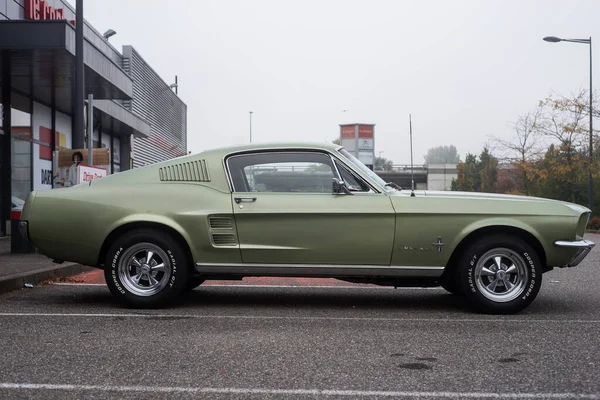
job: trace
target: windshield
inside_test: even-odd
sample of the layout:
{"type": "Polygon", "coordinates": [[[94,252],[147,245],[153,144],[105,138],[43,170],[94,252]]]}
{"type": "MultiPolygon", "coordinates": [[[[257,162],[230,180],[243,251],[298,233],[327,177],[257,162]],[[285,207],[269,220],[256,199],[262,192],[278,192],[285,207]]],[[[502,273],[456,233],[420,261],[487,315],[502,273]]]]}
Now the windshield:
{"type": "Polygon", "coordinates": [[[352,164],[368,176],[380,186],[383,190],[388,191],[394,191],[395,189],[387,185],[385,181],[374,172],[371,170],[359,160],[346,150],[343,148],[338,151],[345,158],[352,164]]]}

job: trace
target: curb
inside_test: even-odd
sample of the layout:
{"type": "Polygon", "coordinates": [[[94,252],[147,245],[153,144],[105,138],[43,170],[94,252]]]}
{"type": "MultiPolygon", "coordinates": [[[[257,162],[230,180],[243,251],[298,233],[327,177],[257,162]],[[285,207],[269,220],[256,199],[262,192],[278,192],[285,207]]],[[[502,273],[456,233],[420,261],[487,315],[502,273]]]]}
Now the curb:
{"type": "Polygon", "coordinates": [[[82,266],[81,264],[71,263],[60,266],[52,266],[16,274],[0,277],[0,294],[9,292],[24,288],[25,283],[37,284],[43,281],[59,277],[66,277],[94,270],[97,268],[82,266]]]}

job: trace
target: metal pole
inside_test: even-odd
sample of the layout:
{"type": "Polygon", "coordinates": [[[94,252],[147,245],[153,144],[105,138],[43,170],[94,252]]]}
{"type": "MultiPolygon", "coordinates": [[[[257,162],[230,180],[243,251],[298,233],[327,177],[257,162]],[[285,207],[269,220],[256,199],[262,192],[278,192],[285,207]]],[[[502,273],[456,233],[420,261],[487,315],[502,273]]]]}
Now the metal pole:
{"type": "Polygon", "coordinates": [[[252,141],[252,116],[253,112],[251,111],[249,112],[250,120],[249,130],[250,138],[250,144],[252,141]]]}
{"type": "Polygon", "coordinates": [[[410,141],[411,161],[411,196],[415,197],[414,196],[414,178],[413,157],[412,136],[412,125],[411,114],[409,114],[409,118],[410,136],[410,141]]]}
{"type": "Polygon", "coordinates": [[[3,84],[1,89],[2,95],[2,107],[1,111],[3,116],[2,123],[0,127],[4,134],[0,136],[1,146],[1,152],[0,156],[2,165],[0,169],[0,192],[2,195],[0,201],[0,222],[2,225],[0,231],[3,235],[7,235],[7,228],[10,224],[12,207],[11,208],[12,188],[11,179],[12,175],[11,132],[12,121],[11,117],[12,97],[11,53],[9,50],[3,50],[2,78],[3,84]]]}
{"type": "Polygon", "coordinates": [[[88,165],[93,166],[93,94],[88,94],[88,113],[87,124],[88,146],[88,165]]]}
{"type": "Polygon", "coordinates": [[[592,77],[592,39],[590,36],[589,40],[590,52],[590,89],[589,122],[589,164],[588,168],[589,198],[589,209],[593,211],[593,179],[592,175],[593,151],[593,110],[592,77]]]}
{"type": "Polygon", "coordinates": [[[75,67],[76,74],[74,102],[74,108],[72,140],[72,148],[76,149],[84,147],[84,131],[85,127],[84,120],[84,98],[85,94],[84,81],[84,59],[83,55],[84,35],[83,0],[77,0],[76,3],[76,44],[75,67]]]}

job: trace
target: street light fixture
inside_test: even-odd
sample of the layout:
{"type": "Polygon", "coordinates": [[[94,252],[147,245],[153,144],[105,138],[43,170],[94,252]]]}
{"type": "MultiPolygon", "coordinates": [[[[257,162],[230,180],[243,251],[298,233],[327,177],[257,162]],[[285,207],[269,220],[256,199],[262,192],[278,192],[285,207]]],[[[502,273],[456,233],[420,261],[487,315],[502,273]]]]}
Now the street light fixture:
{"type": "Polygon", "coordinates": [[[117,32],[112,29],[108,29],[103,35],[103,36],[107,41],[112,35],[113,37],[116,33],[117,32]]]}
{"type": "Polygon", "coordinates": [[[590,95],[589,103],[589,154],[588,177],[588,195],[589,209],[593,211],[593,182],[592,173],[593,151],[593,105],[592,82],[592,38],[586,39],[564,39],[553,36],[548,36],[543,38],[544,41],[553,43],[564,42],[580,43],[589,45],[589,84],[590,90],[589,97],[590,95]]]}

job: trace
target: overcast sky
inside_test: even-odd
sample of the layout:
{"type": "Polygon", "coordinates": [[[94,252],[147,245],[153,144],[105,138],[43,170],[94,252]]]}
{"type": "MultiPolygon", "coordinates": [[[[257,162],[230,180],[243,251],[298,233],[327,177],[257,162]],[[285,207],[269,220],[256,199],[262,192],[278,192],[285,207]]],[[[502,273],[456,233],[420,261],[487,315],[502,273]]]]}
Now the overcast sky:
{"type": "MultiPolygon", "coordinates": [[[[412,113],[415,163],[421,163],[428,147],[455,144],[463,160],[467,152],[479,153],[491,136],[511,138],[511,124],[519,113],[527,112],[552,91],[567,93],[589,85],[589,54],[587,45],[570,43],[547,44],[541,38],[551,35],[573,38],[592,37],[600,43],[600,1],[500,0],[359,1],[351,0],[170,0],[168,9],[164,0],[84,0],[84,17],[102,32],[110,27],[118,32],[110,40],[120,51],[123,45],[133,45],[167,83],[179,76],[179,94],[188,107],[188,147],[193,153],[217,146],[248,143],[249,139],[249,110],[253,111],[253,141],[331,141],[339,136],[339,124],[352,122],[375,123],[375,150],[398,164],[410,163],[408,115],[412,113]]],[[[594,67],[595,74],[600,80],[600,68],[594,67]]]]}

